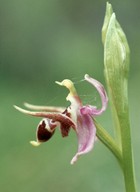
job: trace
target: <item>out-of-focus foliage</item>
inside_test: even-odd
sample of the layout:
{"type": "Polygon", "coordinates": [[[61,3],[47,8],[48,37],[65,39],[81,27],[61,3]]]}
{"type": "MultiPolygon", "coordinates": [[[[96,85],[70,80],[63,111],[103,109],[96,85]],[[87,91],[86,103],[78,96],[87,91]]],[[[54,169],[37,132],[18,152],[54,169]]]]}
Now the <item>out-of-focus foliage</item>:
{"type": "MultiPolygon", "coordinates": [[[[69,105],[65,100],[68,91],[54,84],[55,79],[60,81],[65,78],[69,78],[74,81],[84,103],[94,104],[95,103],[101,105],[97,94],[84,82],[80,82],[83,78],[84,74],[87,73],[104,83],[103,66],[103,47],[101,41],[101,32],[105,11],[106,2],[102,0],[74,0],[70,1],[62,0],[0,0],[0,150],[1,154],[0,173],[0,190],[3,192],[11,192],[16,191],[25,192],[29,191],[40,192],[48,191],[53,192],[97,191],[102,192],[114,191],[113,192],[123,191],[123,183],[120,169],[116,161],[110,152],[98,141],[93,152],[82,158],[73,167],[69,163],[76,150],[77,145],[76,137],[73,130],[68,138],[62,139],[58,129],[52,140],[38,148],[33,148],[28,141],[34,139],[35,135],[35,129],[40,119],[25,116],[17,112],[11,105],[16,104],[20,105],[25,101],[36,104],[57,105],[69,105]]],[[[139,105],[140,91],[139,87],[140,75],[139,41],[140,27],[139,21],[140,15],[139,10],[140,2],[137,0],[131,0],[117,1],[113,0],[109,3],[113,4],[117,17],[125,32],[130,46],[131,52],[129,87],[130,108],[132,125],[132,134],[137,181],[140,179],[139,150],[140,141],[139,136],[139,120],[140,112],[139,105]]],[[[99,120],[112,134],[109,109],[99,120]]],[[[137,182],[139,187],[140,190],[140,184],[137,182]]]]}

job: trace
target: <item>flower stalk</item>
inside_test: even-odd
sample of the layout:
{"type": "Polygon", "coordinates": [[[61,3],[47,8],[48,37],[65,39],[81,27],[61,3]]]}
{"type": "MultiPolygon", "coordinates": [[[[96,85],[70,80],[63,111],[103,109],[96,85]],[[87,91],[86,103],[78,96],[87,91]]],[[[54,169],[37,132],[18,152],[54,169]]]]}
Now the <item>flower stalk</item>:
{"type": "Polygon", "coordinates": [[[114,122],[115,128],[115,134],[116,138],[115,140],[119,148],[122,152],[121,166],[122,168],[124,177],[126,192],[136,192],[133,164],[133,158],[131,142],[130,122],[129,117],[128,91],[127,89],[128,85],[129,60],[129,48],[126,37],[120,25],[116,19],[115,13],[113,11],[111,4],[107,3],[106,13],[102,30],[102,39],[104,46],[104,57],[105,75],[112,111],[112,117],[114,122]]]}

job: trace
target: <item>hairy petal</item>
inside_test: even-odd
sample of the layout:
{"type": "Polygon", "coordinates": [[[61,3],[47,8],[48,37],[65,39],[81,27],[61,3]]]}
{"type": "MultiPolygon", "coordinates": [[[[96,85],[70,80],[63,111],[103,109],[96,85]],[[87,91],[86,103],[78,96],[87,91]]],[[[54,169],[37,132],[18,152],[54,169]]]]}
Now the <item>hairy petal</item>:
{"type": "MultiPolygon", "coordinates": [[[[66,109],[63,113],[55,113],[43,112],[29,111],[16,106],[14,106],[17,110],[25,114],[38,117],[43,117],[47,119],[49,123],[50,126],[54,126],[55,124],[60,123],[60,129],[62,136],[63,137],[64,137],[68,136],[71,126],[75,131],[76,125],[70,117],[70,115],[67,111],[66,109]],[[49,121],[50,120],[52,121],[49,121]]],[[[45,133],[44,137],[49,137],[49,132],[48,134],[44,127],[46,126],[43,124],[44,126],[41,125],[41,129],[39,129],[37,130],[40,131],[40,130],[42,131],[38,133],[41,133],[41,138],[44,132],[45,133]],[[43,130],[42,128],[43,126],[43,130]]],[[[33,145],[38,146],[38,144],[34,142],[31,142],[33,145]]],[[[39,138],[38,141],[40,140],[39,138]]],[[[38,127],[40,128],[40,126],[38,127]]],[[[51,134],[50,135],[51,137],[51,134]]]]}
{"type": "Polygon", "coordinates": [[[94,145],[94,144],[96,137],[96,129],[92,119],[90,115],[86,114],[84,115],[79,115],[78,118],[78,122],[76,132],[77,132],[78,142],[78,151],[71,161],[71,164],[74,164],[78,159],[78,157],[91,151],[94,145]]]}
{"type": "Polygon", "coordinates": [[[53,119],[51,120],[59,122],[61,123],[65,123],[63,124],[71,126],[74,128],[75,128],[75,123],[72,121],[73,120],[64,114],[62,113],[57,113],[41,112],[37,112],[25,110],[17,106],[14,106],[17,110],[25,114],[38,117],[44,117],[49,119],[53,119]]]}
{"type": "Polygon", "coordinates": [[[94,106],[89,106],[91,105],[85,106],[83,106],[81,110],[82,114],[88,114],[94,116],[99,115],[106,110],[108,102],[108,99],[107,94],[103,85],[98,81],[92,78],[88,75],[86,73],[85,78],[85,80],[92,84],[97,90],[99,94],[101,99],[102,105],[101,109],[98,109],[94,106]]]}

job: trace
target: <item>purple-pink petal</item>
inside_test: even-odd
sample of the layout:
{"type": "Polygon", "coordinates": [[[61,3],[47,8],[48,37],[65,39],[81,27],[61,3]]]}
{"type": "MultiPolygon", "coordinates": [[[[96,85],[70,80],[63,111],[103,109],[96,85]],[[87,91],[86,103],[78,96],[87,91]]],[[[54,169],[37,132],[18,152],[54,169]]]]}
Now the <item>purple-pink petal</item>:
{"type": "Polygon", "coordinates": [[[77,123],[77,129],[76,129],[78,140],[78,151],[71,161],[71,164],[74,164],[78,159],[78,157],[89,152],[90,151],[91,151],[94,145],[95,140],[96,136],[96,129],[92,119],[90,115],[82,115],[82,114],[78,116],[77,123]]]}
{"type": "Polygon", "coordinates": [[[83,113],[81,114],[88,114],[94,116],[100,115],[101,113],[105,111],[107,107],[108,99],[107,94],[103,85],[98,81],[92,78],[88,75],[86,73],[85,78],[85,80],[92,84],[97,90],[101,98],[102,105],[101,109],[97,109],[95,106],[86,105],[88,106],[82,108],[81,112],[83,113]]]}

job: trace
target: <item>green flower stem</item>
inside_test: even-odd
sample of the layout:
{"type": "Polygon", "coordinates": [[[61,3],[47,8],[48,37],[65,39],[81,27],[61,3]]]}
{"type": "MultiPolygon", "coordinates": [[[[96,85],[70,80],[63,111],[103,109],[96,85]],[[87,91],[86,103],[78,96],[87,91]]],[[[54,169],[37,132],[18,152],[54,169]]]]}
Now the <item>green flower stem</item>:
{"type": "Polygon", "coordinates": [[[98,123],[97,122],[94,118],[93,120],[96,126],[97,130],[97,136],[102,143],[115,155],[121,167],[122,167],[122,153],[119,147],[116,143],[115,141],[103,127],[98,123]]]}
{"type": "Polygon", "coordinates": [[[122,147],[123,163],[123,171],[125,183],[126,192],[136,192],[135,179],[133,165],[133,157],[131,143],[131,138],[129,118],[128,113],[125,113],[121,115],[120,114],[119,118],[121,130],[121,135],[122,147]]]}

